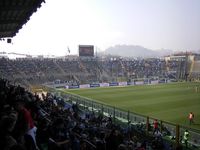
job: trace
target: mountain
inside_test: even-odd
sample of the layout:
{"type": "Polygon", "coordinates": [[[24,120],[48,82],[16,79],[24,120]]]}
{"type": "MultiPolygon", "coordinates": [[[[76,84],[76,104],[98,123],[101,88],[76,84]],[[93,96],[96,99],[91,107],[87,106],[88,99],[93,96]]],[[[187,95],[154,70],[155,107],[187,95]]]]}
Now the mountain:
{"type": "Polygon", "coordinates": [[[147,48],[141,47],[143,46],[129,45],[117,45],[113,47],[109,47],[109,48],[105,50],[105,54],[115,55],[125,57],[145,57],[143,58],[150,57],[158,57],[170,54],[174,51],[170,50],[163,49],[159,50],[152,50],[147,48]]]}

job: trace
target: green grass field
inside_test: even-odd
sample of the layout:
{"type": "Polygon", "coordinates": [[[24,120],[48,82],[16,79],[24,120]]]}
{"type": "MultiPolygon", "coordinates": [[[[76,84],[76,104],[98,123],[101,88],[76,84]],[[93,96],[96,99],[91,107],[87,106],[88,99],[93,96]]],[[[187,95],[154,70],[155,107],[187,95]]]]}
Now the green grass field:
{"type": "Polygon", "coordinates": [[[65,90],[68,92],[76,94],[93,99],[96,101],[113,106],[120,109],[127,110],[152,117],[156,118],[173,123],[177,123],[181,125],[187,126],[189,125],[188,118],[188,114],[192,111],[195,115],[195,123],[196,124],[189,126],[193,128],[200,129],[200,87],[200,83],[172,83],[168,84],[148,85],[137,86],[117,87],[96,88],[84,89],[77,89],[65,90]],[[199,88],[198,92],[194,91],[196,86],[199,88]]]}

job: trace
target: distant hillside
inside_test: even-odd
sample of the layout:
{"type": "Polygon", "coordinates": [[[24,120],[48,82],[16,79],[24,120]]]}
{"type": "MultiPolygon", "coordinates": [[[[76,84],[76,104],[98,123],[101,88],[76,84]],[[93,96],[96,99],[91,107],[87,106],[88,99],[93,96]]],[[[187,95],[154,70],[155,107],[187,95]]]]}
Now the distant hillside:
{"type": "Polygon", "coordinates": [[[174,51],[170,50],[163,50],[165,49],[155,51],[150,49],[145,48],[141,46],[129,45],[117,45],[113,47],[109,47],[109,48],[105,50],[105,54],[115,55],[125,57],[156,57],[163,56],[169,54],[170,54],[174,51]]]}

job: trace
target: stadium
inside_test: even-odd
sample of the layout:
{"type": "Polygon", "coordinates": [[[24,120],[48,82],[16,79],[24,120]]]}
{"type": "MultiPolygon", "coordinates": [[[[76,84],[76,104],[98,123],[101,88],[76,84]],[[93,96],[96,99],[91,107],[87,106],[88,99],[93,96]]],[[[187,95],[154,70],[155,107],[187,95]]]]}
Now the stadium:
{"type": "MultiPolygon", "coordinates": [[[[0,53],[0,124],[1,128],[0,133],[0,145],[1,149],[40,150],[113,150],[129,150],[136,149],[141,150],[145,149],[149,150],[196,149],[200,149],[200,112],[199,108],[200,104],[200,54],[192,52],[180,52],[161,57],[137,58],[125,57],[110,55],[98,55],[95,51],[95,45],[78,45],[78,55],[70,55],[59,57],[47,58],[43,56],[33,57],[35,56],[23,54],[23,58],[9,59],[9,53],[5,52],[0,53]],[[186,130],[190,134],[190,138],[185,141],[185,135],[186,130]],[[190,112],[194,113],[191,121],[188,117],[190,112]]],[[[20,6],[15,3],[2,1],[0,4],[7,8],[0,10],[0,14],[5,14],[0,16],[0,39],[5,40],[7,37],[7,42],[11,44],[11,39],[26,22],[29,21],[30,16],[40,7],[43,2],[42,0],[32,1],[26,3],[22,0],[20,6]]]]}

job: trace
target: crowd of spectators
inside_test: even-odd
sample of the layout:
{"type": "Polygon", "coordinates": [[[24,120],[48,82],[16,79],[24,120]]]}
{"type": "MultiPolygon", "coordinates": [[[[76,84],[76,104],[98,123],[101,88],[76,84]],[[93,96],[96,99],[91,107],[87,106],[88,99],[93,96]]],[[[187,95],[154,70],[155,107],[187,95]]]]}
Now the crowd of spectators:
{"type": "Polygon", "coordinates": [[[6,80],[0,78],[0,148],[3,150],[72,150],[125,150],[170,149],[170,146],[163,142],[162,135],[157,132],[152,137],[148,137],[143,129],[144,125],[140,124],[133,126],[129,126],[123,127],[113,122],[112,117],[103,116],[101,113],[97,114],[86,110],[80,110],[77,104],[68,103],[61,98],[48,93],[46,95],[42,94],[42,98],[35,94],[31,93],[25,89],[19,86],[15,86],[11,84],[6,80]]]}
{"type": "Polygon", "coordinates": [[[165,65],[165,61],[161,59],[156,59],[141,59],[125,60],[121,59],[115,60],[111,60],[107,62],[104,63],[104,68],[108,69],[111,74],[113,73],[115,76],[119,76],[132,75],[137,78],[142,78],[146,77],[146,78],[155,76],[160,77],[158,76],[163,76],[166,71],[165,65]],[[106,67],[107,66],[109,67],[106,67]]]}
{"type": "MultiPolygon", "coordinates": [[[[129,60],[119,58],[115,59],[108,58],[103,60],[97,58],[91,59],[82,59],[78,58],[73,60],[63,59],[41,58],[24,58],[12,60],[5,58],[0,58],[0,70],[1,76],[10,80],[17,83],[21,83],[26,81],[31,84],[39,84],[47,82],[52,82],[58,79],[63,82],[67,82],[74,81],[82,84],[96,82],[105,82],[112,81],[118,77],[122,77],[126,79],[135,78],[144,78],[159,77],[164,78],[168,73],[173,71],[177,72],[179,65],[178,61],[170,61],[167,63],[162,59],[155,58],[149,59],[127,59],[129,60]]],[[[184,70],[182,66],[181,70],[184,70]]]]}

